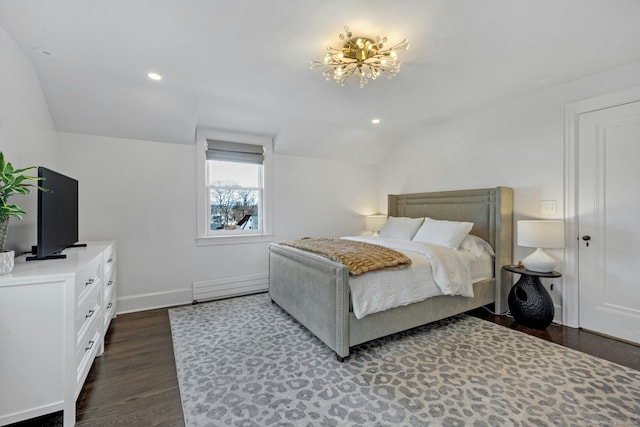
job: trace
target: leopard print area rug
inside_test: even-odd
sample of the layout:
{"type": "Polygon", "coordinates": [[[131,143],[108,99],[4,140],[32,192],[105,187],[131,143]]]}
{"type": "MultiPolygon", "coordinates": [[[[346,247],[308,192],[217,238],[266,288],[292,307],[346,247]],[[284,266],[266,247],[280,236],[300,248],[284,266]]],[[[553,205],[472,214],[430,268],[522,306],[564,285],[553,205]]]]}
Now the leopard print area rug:
{"type": "Polygon", "coordinates": [[[640,372],[563,347],[474,317],[460,315],[354,347],[349,359],[340,364],[331,350],[271,301],[266,293],[170,309],[170,317],[179,384],[186,426],[609,426],[640,426],[640,372]]]}

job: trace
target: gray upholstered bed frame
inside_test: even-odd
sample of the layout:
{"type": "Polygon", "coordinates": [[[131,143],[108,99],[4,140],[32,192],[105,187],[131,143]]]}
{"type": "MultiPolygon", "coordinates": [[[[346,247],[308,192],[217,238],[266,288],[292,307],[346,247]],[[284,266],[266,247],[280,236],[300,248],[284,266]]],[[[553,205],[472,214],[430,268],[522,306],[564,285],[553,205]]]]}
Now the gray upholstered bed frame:
{"type": "Polygon", "coordinates": [[[506,311],[509,288],[508,275],[503,274],[501,266],[512,263],[513,227],[512,209],[513,201],[512,189],[506,187],[423,193],[388,196],[388,216],[425,217],[474,222],[471,233],[488,241],[497,253],[494,262],[494,278],[474,283],[474,298],[458,296],[438,296],[416,303],[369,315],[358,320],[350,310],[349,274],[347,268],[341,264],[311,253],[271,243],[269,258],[270,271],[269,284],[270,298],[337,353],[339,361],[348,356],[350,347],[381,337],[468,311],[495,302],[495,312],[500,313],[506,311]]]}

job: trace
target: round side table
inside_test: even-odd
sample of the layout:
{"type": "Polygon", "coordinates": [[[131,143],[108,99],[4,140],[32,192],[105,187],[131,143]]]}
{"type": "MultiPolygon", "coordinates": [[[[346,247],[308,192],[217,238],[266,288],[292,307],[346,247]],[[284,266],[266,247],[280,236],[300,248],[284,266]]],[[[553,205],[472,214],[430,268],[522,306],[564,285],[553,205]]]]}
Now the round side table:
{"type": "Polygon", "coordinates": [[[520,274],[520,278],[511,289],[508,296],[508,306],[516,322],[526,326],[538,329],[545,329],[553,320],[555,311],[553,302],[549,294],[543,286],[540,280],[541,277],[554,278],[561,277],[560,273],[555,271],[549,272],[536,272],[510,265],[505,265],[503,269],[510,272],[520,274]]]}

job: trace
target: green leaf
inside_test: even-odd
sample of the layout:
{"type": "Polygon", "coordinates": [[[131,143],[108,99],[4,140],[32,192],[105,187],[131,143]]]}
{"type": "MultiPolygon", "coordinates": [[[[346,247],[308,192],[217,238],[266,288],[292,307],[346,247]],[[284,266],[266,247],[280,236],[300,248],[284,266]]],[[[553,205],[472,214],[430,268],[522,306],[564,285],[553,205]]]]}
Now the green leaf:
{"type": "MultiPolygon", "coordinates": [[[[36,166],[31,166],[26,168],[18,169],[14,170],[14,174],[22,173],[26,171],[31,170],[36,168],[36,166]]],[[[34,178],[33,176],[32,178],[34,178]]],[[[36,176],[35,178],[37,178],[36,176]]]]}
{"type": "Polygon", "coordinates": [[[4,154],[0,150],[0,220],[13,216],[21,220],[23,215],[27,213],[16,205],[10,205],[6,203],[10,196],[16,194],[29,194],[31,189],[35,188],[40,191],[50,191],[37,184],[43,179],[36,176],[27,175],[23,174],[28,171],[36,168],[36,166],[15,169],[11,163],[6,161],[4,154]]]}

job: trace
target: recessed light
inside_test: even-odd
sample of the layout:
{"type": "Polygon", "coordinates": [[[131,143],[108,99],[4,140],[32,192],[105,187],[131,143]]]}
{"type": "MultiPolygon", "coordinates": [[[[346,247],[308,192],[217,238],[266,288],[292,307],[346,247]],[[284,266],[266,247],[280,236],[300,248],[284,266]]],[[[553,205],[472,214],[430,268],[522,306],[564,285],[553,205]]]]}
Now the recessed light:
{"type": "Polygon", "coordinates": [[[156,73],[152,72],[151,72],[147,74],[148,78],[154,80],[158,81],[162,79],[162,76],[156,73]]]}
{"type": "Polygon", "coordinates": [[[380,123],[380,119],[376,118],[375,118],[371,120],[371,123],[374,124],[378,124],[380,123]]]}

